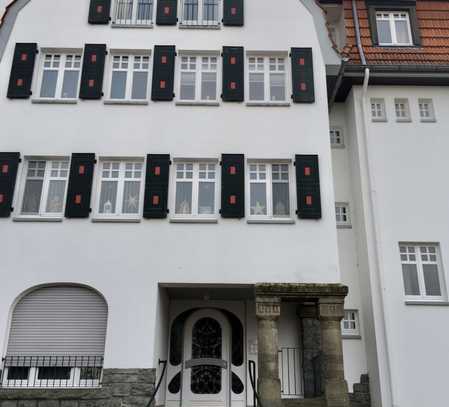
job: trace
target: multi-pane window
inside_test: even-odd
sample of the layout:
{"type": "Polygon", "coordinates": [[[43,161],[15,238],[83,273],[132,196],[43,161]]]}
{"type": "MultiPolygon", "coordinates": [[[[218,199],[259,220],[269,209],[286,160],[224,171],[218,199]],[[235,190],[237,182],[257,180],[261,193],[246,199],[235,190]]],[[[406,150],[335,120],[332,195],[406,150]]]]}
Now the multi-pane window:
{"type": "Polygon", "coordinates": [[[183,18],[182,23],[190,25],[217,25],[219,22],[219,0],[183,0],[182,6],[183,8],[182,14],[183,18]]]}
{"type": "Polygon", "coordinates": [[[147,55],[112,55],[112,66],[110,92],[110,98],[116,100],[147,100],[147,93],[149,70],[149,63],[150,57],[147,55]]]}
{"type": "Polygon", "coordinates": [[[395,99],[394,104],[395,102],[395,108],[396,120],[399,121],[410,121],[411,119],[409,105],[408,99],[395,99]]]}
{"type": "Polygon", "coordinates": [[[180,101],[196,101],[200,102],[215,101],[217,100],[217,94],[218,56],[189,56],[183,55],[181,57],[180,74],[180,101]]]}
{"type": "Polygon", "coordinates": [[[371,99],[371,112],[372,120],[375,121],[386,121],[386,116],[385,103],[384,99],[371,99]]]}
{"type": "Polygon", "coordinates": [[[59,54],[47,53],[44,55],[41,78],[39,97],[46,99],[76,99],[78,94],[79,82],[81,66],[81,54],[59,54]]]}
{"type": "Polygon", "coordinates": [[[211,218],[215,217],[217,212],[216,204],[217,200],[217,167],[216,163],[210,162],[178,162],[175,166],[175,190],[174,211],[175,217],[188,217],[211,218]]]}
{"type": "Polygon", "coordinates": [[[115,6],[115,17],[114,24],[137,25],[147,25],[152,23],[153,17],[153,0],[117,0],[115,6]]]}
{"type": "Polygon", "coordinates": [[[385,11],[376,12],[376,19],[378,38],[379,45],[412,45],[412,40],[409,16],[408,12],[398,11],[393,11],[389,12],[385,11]]]}
{"type": "Polygon", "coordinates": [[[443,289],[442,268],[439,250],[439,246],[435,244],[405,244],[400,244],[400,255],[401,261],[405,295],[408,297],[415,297],[421,299],[441,299],[443,296],[443,289]]]}
{"type": "Polygon", "coordinates": [[[249,102],[286,102],[286,62],[284,57],[269,57],[256,56],[248,58],[249,84],[249,102]]]}
{"type": "Polygon", "coordinates": [[[249,163],[249,185],[250,195],[249,199],[250,215],[254,217],[285,218],[290,218],[290,203],[289,164],[285,163],[249,163]]]}
{"type": "Polygon", "coordinates": [[[359,336],[360,334],[359,320],[358,311],[356,310],[345,310],[344,313],[344,317],[342,321],[342,334],[348,336],[359,336]]]}
{"type": "Polygon", "coordinates": [[[21,206],[21,214],[35,216],[61,216],[63,212],[69,168],[69,160],[36,160],[32,159],[26,161],[26,175],[21,206]]]}
{"type": "Polygon", "coordinates": [[[435,114],[432,99],[420,99],[418,100],[419,110],[420,120],[423,122],[428,122],[435,121],[435,114]]]}
{"type": "Polygon", "coordinates": [[[141,188],[143,172],[143,162],[139,161],[102,161],[100,171],[100,181],[98,207],[98,215],[102,217],[114,216],[131,217],[135,217],[139,214],[141,198],[141,188]]]}
{"type": "Polygon", "coordinates": [[[343,132],[341,129],[337,128],[331,128],[330,131],[330,136],[331,146],[334,147],[343,147],[344,145],[343,132]]]}
{"type": "Polygon", "coordinates": [[[335,204],[336,216],[336,221],[338,226],[347,226],[351,224],[350,220],[349,209],[349,204],[347,203],[337,203],[335,204]]]}

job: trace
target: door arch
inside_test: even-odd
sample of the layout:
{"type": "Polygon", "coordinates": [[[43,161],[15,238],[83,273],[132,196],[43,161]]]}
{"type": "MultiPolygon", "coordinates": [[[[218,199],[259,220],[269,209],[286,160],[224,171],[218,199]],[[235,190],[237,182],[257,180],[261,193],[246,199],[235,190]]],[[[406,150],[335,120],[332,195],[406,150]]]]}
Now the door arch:
{"type": "Polygon", "coordinates": [[[212,407],[229,407],[231,365],[230,355],[231,329],[228,319],[222,312],[214,309],[203,309],[193,312],[187,319],[184,330],[184,343],[182,379],[182,407],[197,407],[206,405],[212,407]]]}

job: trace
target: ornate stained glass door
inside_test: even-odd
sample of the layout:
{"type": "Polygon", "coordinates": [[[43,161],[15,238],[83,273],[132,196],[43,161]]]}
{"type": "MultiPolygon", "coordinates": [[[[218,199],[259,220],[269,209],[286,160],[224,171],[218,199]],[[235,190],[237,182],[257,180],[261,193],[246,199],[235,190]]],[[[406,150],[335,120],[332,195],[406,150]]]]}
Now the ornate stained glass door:
{"type": "Polygon", "coordinates": [[[182,407],[228,407],[229,393],[229,382],[230,368],[229,364],[230,332],[229,322],[221,312],[214,310],[201,310],[194,313],[187,321],[185,327],[185,335],[183,375],[182,407]]]}

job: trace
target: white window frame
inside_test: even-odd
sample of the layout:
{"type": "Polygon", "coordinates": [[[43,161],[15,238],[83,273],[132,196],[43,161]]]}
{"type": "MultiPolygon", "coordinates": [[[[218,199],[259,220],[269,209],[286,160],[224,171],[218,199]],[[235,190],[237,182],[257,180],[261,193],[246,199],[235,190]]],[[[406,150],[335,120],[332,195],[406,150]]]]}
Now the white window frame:
{"type": "Polygon", "coordinates": [[[177,75],[175,75],[176,89],[177,89],[176,98],[177,99],[176,103],[180,105],[184,104],[188,105],[192,104],[205,105],[210,105],[215,106],[219,104],[221,77],[221,65],[222,65],[219,51],[189,52],[191,51],[179,51],[179,56],[176,60],[176,67],[177,75]],[[201,99],[202,77],[203,70],[202,65],[202,57],[209,57],[207,58],[216,57],[217,59],[215,71],[208,69],[203,72],[207,73],[216,73],[216,99],[201,99]],[[185,72],[195,72],[195,99],[181,99],[182,71],[183,73],[182,62],[183,57],[191,58],[192,57],[196,57],[196,66],[195,70],[187,69],[185,72]]]}
{"type": "Polygon", "coordinates": [[[289,98],[289,93],[288,89],[290,84],[289,80],[290,74],[288,60],[288,54],[286,53],[272,52],[274,53],[266,52],[255,52],[249,51],[246,56],[245,77],[245,89],[247,105],[260,105],[264,106],[269,105],[290,105],[289,98]],[[264,73],[264,100],[252,100],[250,97],[250,76],[253,74],[264,73]],[[272,73],[276,74],[283,73],[284,75],[284,80],[285,100],[271,100],[271,83],[270,74],[272,73]],[[284,71],[280,71],[277,69],[274,71],[270,71],[270,59],[276,59],[276,69],[278,66],[278,59],[284,59],[284,71]],[[264,70],[258,70],[258,58],[263,58],[264,70]],[[254,71],[250,71],[250,62],[254,57],[256,70],[254,71]]]}
{"type": "Polygon", "coordinates": [[[344,316],[342,320],[341,325],[342,333],[343,337],[351,337],[360,338],[361,333],[360,326],[360,321],[359,314],[358,310],[354,309],[344,309],[344,316]],[[346,327],[347,324],[354,324],[354,328],[346,327]]]}
{"type": "Polygon", "coordinates": [[[433,101],[431,98],[419,98],[418,101],[418,108],[420,120],[422,122],[436,122],[436,118],[434,106],[433,101]],[[429,116],[423,116],[424,109],[420,108],[422,104],[427,104],[428,106],[429,116]]]}
{"type": "Polygon", "coordinates": [[[193,221],[216,222],[218,218],[219,206],[221,197],[220,194],[220,177],[221,169],[219,165],[218,159],[209,159],[205,158],[201,159],[185,158],[173,158],[173,167],[172,165],[170,188],[174,192],[170,194],[170,220],[173,222],[193,221]],[[199,177],[199,170],[200,164],[215,165],[215,187],[214,191],[215,195],[214,210],[212,214],[199,214],[198,211],[199,184],[201,181],[199,177]],[[177,164],[193,164],[193,177],[185,180],[192,181],[192,193],[191,214],[177,214],[176,209],[177,171],[177,164]]]}
{"type": "Polygon", "coordinates": [[[1,384],[3,388],[19,388],[23,389],[44,388],[86,388],[95,388],[100,387],[100,384],[102,375],[102,371],[99,379],[85,380],[86,379],[80,380],[81,372],[81,367],[70,367],[70,379],[65,380],[59,379],[38,379],[39,369],[41,367],[33,366],[29,366],[28,379],[8,380],[8,375],[9,367],[4,367],[3,381],[1,384]],[[30,378],[35,378],[33,387],[29,385],[30,378]]]}
{"type": "Polygon", "coordinates": [[[81,81],[83,60],[83,50],[76,48],[63,48],[59,49],[51,48],[42,48],[40,51],[40,55],[38,73],[38,80],[37,80],[33,90],[33,101],[38,102],[48,102],[77,103],[79,95],[81,81]],[[74,98],[65,98],[61,95],[63,87],[64,77],[65,70],[72,71],[77,71],[79,72],[76,90],[76,94],[74,98]],[[44,73],[47,70],[57,70],[58,72],[55,93],[55,97],[48,97],[40,96],[41,92],[44,73]],[[48,55],[60,55],[59,68],[45,68],[46,56],[48,55]],[[74,66],[67,68],[65,67],[67,59],[67,56],[79,57],[79,67],[74,66]]]}
{"type": "MultiPolygon", "coordinates": [[[[411,29],[410,16],[408,12],[403,10],[387,11],[378,10],[376,13],[376,20],[377,32],[379,32],[378,20],[380,20],[389,22],[390,31],[392,40],[391,43],[381,43],[379,34],[378,33],[379,45],[382,46],[409,46],[413,45],[413,38],[411,29]],[[396,15],[406,15],[407,28],[409,39],[409,43],[402,43],[398,42],[397,37],[396,26],[395,22],[399,19],[396,18],[396,15]]],[[[402,17],[400,20],[404,20],[402,17]]]]}
{"type": "Polygon", "coordinates": [[[350,228],[351,226],[350,206],[348,202],[337,202],[335,203],[336,215],[336,219],[337,227],[340,228],[350,228]],[[339,209],[344,209],[346,213],[340,215],[342,216],[346,216],[346,221],[344,220],[338,219],[339,217],[339,212],[338,214],[339,209]]]}
{"type": "MultiPolygon", "coordinates": [[[[109,64],[107,72],[107,83],[108,85],[106,97],[104,104],[148,104],[151,84],[152,70],[151,50],[110,50],[109,64]],[[132,93],[134,72],[147,72],[147,88],[146,97],[142,99],[132,99],[132,93]],[[112,86],[113,72],[116,71],[127,71],[125,98],[112,98],[111,91],[112,93],[112,86]],[[122,57],[127,55],[128,59],[128,68],[126,69],[121,68],[117,69],[113,69],[114,57],[122,57]],[[148,69],[142,69],[142,67],[138,69],[134,69],[135,57],[148,57],[148,69]]],[[[143,62],[141,58],[141,65],[143,62]]]]}
{"type": "Polygon", "coordinates": [[[245,193],[246,198],[247,218],[249,223],[257,223],[266,221],[276,223],[293,223],[294,203],[295,196],[294,195],[294,174],[291,160],[279,159],[268,160],[260,159],[249,159],[246,166],[246,183],[247,193],[245,193]],[[272,165],[287,165],[289,178],[287,183],[289,188],[289,214],[285,216],[273,216],[273,197],[272,192],[273,188],[272,169],[272,165]],[[251,183],[266,183],[266,201],[267,207],[266,214],[251,214],[251,183]],[[258,165],[262,164],[266,165],[266,178],[264,182],[259,180],[251,180],[251,167],[254,163],[258,165]]]}
{"type": "Polygon", "coordinates": [[[340,127],[335,127],[331,126],[330,129],[330,133],[329,131],[330,137],[331,147],[334,148],[343,148],[345,147],[344,138],[344,133],[342,128],[340,127]],[[338,139],[340,140],[338,143],[338,139]]]}
{"type": "Polygon", "coordinates": [[[371,114],[372,122],[386,122],[387,120],[386,108],[385,99],[381,98],[371,98],[370,101],[370,110],[371,114]],[[373,104],[375,104],[376,105],[374,109],[373,108],[373,104]],[[380,112],[379,109],[379,105],[380,107],[380,112]]]}
{"type": "Polygon", "coordinates": [[[127,26],[148,27],[152,27],[154,22],[154,15],[157,4],[156,1],[158,0],[151,0],[151,9],[150,18],[147,20],[138,20],[138,10],[139,4],[142,0],[114,0],[114,13],[113,26],[127,26]],[[120,3],[132,3],[132,15],[131,19],[120,19],[118,18],[120,3]]]}
{"type": "Polygon", "coordinates": [[[398,122],[412,122],[411,117],[409,100],[406,98],[395,98],[394,101],[394,105],[396,120],[398,122]]]}
{"type": "Polygon", "coordinates": [[[218,0],[217,11],[218,9],[217,16],[216,20],[203,20],[204,8],[204,2],[208,0],[197,0],[198,4],[198,12],[196,20],[190,20],[184,19],[184,15],[185,5],[186,1],[192,1],[190,0],[181,0],[181,11],[180,26],[183,27],[190,26],[194,27],[198,26],[213,27],[219,27],[221,21],[223,17],[222,8],[222,0],[218,0]]]}
{"type": "MultiPolygon", "coordinates": [[[[93,221],[140,221],[143,213],[144,188],[146,171],[145,170],[145,159],[141,157],[100,157],[97,165],[95,177],[96,179],[94,216],[93,221]],[[126,163],[138,163],[142,164],[139,193],[138,210],[136,213],[122,213],[123,205],[124,183],[129,178],[125,178],[125,167],[126,163]],[[119,178],[105,178],[105,180],[117,181],[118,183],[116,199],[116,213],[107,214],[105,213],[100,213],[101,188],[103,179],[103,165],[105,162],[110,163],[120,163],[119,174],[119,178]]],[[[133,178],[128,180],[139,180],[133,178]]]]}
{"type": "Polygon", "coordinates": [[[15,218],[19,220],[24,219],[36,220],[43,219],[62,219],[64,215],[70,172],[70,157],[30,156],[25,156],[20,177],[19,191],[17,199],[15,201],[15,218]],[[27,213],[22,213],[22,206],[23,204],[29,165],[30,161],[44,161],[46,162],[40,201],[39,206],[39,211],[37,214],[27,213]],[[46,206],[48,195],[50,180],[64,180],[66,181],[61,212],[46,212],[46,206]],[[68,163],[67,177],[51,177],[51,163],[52,161],[62,162],[63,161],[68,163]]]}
{"type": "MultiPolygon", "coordinates": [[[[399,242],[399,252],[400,268],[402,277],[404,294],[404,298],[408,301],[439,302],[447,300],[447,291],[441,255],[440,245],[436,243],[399,242]],[[425,282],[423,268],[423,262],[421,258],[421,247],[430,247],[435,248],[436,260],[438,271],[439,282],[441,294],[440,296],[432,296],[426,294],[425,282]],[[405,292],[405,284],[402,272],[402,264],[417,264],[417,270],[420,295],[407,295],[405,292]],[[401,248],[406,246],[407,247],[414,247],[415,249],[416,261],[411,261],[402,259],[403,252],[401,252],[401,248]]],[[[436,264],[432,262],[431,264],[436,264]]]]}

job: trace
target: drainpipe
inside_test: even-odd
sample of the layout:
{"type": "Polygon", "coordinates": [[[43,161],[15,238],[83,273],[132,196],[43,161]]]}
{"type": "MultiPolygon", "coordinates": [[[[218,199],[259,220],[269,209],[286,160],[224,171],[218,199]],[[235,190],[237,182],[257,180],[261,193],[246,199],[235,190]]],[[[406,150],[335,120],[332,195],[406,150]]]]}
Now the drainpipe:
{"type": "Polygon", "coordinates": [[[366,60],[361,40],[360,28],[356,2],[356,0],[352,0],[352,8],[356,37],[356,41],[362,65],[365,67],[364,72],[364,78],[360,103],[362,115],[363,135],[363,151],[365,158],[365,169],[367,176],[367,184],[369,193],[370,213],[371,222],[367,226],[371,231],[374,240],[373,245],[375,267],[376,267],[378,274],[377,288],[379,292],[381,311],[381,319],[383,327],[382,337],[385,345],[386,365],[389,389],[389,405],[393,407],[400,407],[395,402],[395,398],[392,374],[391,373],[391,359],[389,342],[389,337],[386,333],[388,316],[384,309],[385,299],[384,292],[385,284],[382,271],[380,233],[376,225],[375,216],[377,211],[375,182],[372,173],[368,146],[369,142],[369,130],[367,113],[368,99],[368,90],[370,75],[370,69],[367,67],[366,60]]]}

